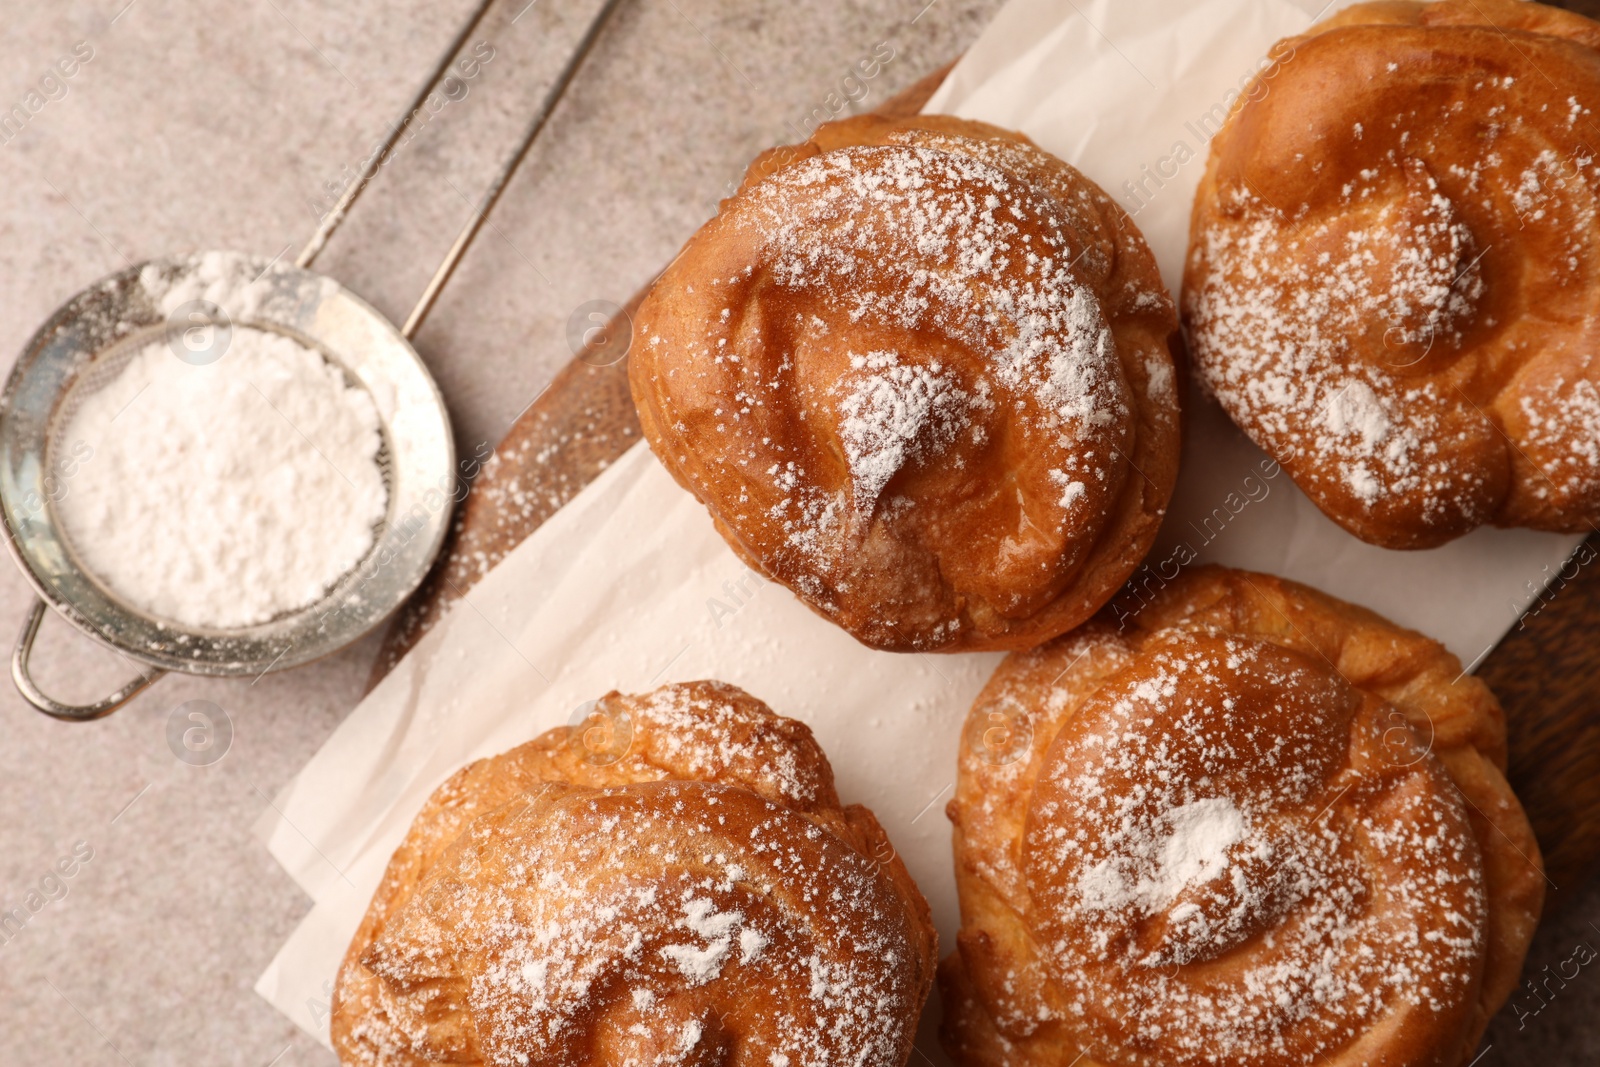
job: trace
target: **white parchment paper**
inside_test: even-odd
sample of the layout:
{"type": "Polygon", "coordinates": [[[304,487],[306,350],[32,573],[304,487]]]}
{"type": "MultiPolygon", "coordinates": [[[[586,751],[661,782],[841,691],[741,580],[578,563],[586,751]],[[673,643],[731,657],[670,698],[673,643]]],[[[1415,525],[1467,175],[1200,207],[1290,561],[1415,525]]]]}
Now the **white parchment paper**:
{"type": "MultiPolygon", "coordinates": [[[[390,856],[431,789],[466,761],[505,750],[573,717],[585,702],[611,689],[641,692],[668,681],[715,677],[741,685],[783,713],[809,722],[834,764],[842,797],[872,807],[932,905],[944,949],[953,945],[956,905],[943,805],[951,793],[960,722],[998,655],[899,655],[869,651],[798,603],[787,590],[753,576],[721,542],[703,508],[678,488],[643,446],[637,446],[486,576],[347,719],[262,818],[257,832],[316,904],[257,983],[257,992],[325,1044],[332,977],[390,856]]],[[[1013,0],[960,63],[929,107],[1020,129],[1094,178],[1134,212],[1172,285],[1180,274],[1190,203],[1210,133],[1272,42],[1308,27],[1321,5],[1283,0],[1013,0]]],[[[1325,519],[1214,407],[1194,399],[1180,487],[1150,566],[1169,571],[1187,555],[1282,574],[1356,601],[1439,638],[1470,665],[1512,625],[1579,539],[1524,531],[1481,531],[1433,552],[1394,553],[1362,544],[1325,519]]],[[[947,1063],[926,1030],[918,1046],[936,1063],[947,1063]]]]}

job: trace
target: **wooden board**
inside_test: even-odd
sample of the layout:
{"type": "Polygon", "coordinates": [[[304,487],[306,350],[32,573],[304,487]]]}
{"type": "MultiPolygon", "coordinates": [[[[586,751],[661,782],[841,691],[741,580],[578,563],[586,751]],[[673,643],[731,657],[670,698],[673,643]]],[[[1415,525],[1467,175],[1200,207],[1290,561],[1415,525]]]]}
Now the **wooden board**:
{"type": "MultiPolygon", "coordinates": [[[[1600,568],[1581,564],[1600,561],[1600,534],[1586,543],[1519,626],[1502,641],[1477,670],[1504,704],[1510,736],[1510,779],[1527,810],[1542,847],[1551,884],[1550,911],[1589,881],[1600,855],[1600,719],[1600,568]]],[[[370,682],[374,686],[461,595],[637,440],[641,434],[628,389],[625,359],[602,367],[579,359],[568,365],[517,420],[479,474],[458,512],[451,537],[434,571],[390,627],[370,682]]],[[[878,109],[891,117],[918,113],[948,72],[948,67],[925,78],[878,109]]],[[[1590,15],[1600,3],[1578,0],[1566,5],[1590,15]]],[[[628,323],[643,297],[641,292],[623,309],[628,323]]],[[[629,329],[619,316],[608,329],[629,329]]]]}

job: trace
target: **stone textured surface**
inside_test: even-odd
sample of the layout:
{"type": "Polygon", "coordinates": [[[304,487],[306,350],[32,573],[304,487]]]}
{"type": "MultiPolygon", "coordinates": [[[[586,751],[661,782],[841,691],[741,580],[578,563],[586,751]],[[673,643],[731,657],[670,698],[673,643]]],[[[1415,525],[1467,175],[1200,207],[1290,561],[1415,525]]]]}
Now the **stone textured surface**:
{"type": "MultiPolygon", "coordinates": [[[[250,986],[309,903],[248,831],[273,796],[358,700],[376,645],[375,638],[332,659],[252,683],[169,677],[108,721],[75,727],[43,720],[0,681],[0,912],[46,900],[14,937],[0,930],[0,1064],[322,1066],[333,1059],[254,996],[250,986]],[[181,763],[167,746],[168,724],[183,702],[202,698],[226,709],[235,731],[227,756],[205,768],[181,763]],[[68,879],[40,884],[79,841],[94,854],[68,879]]],[[[473,1],[254,0],[228,5],[177,0],[62,0],[46,5],[9,0],[0,51],[0,113],[16,105],[81,40],[95,55],[0,150],[0,347],[7,362],[54,307],[98,276],[157,254],[217,247],[292,255],[313,230],[329,184],[358,163],[407,101],[473,1]]],[[[589,299],[624,301],[673,254],[762,146],[800,138],[855,62],[889,39],[897,53],[857,106],[868,106],[949,60],[983,27],[999,0],[780,3],[775,0],[628,0],[417,342],[448,399],[463,455],[495,440],[570,355],[564,336],[570,312],[589,299]]],[[[596,0],[505,0],[477,36],[495,51],[463,99],[446,105],[394,159],[317,265],[401,319],[575,39],[596,0]]],[[[1589,893],[1541,931],[1529,968],[1542,987],[1496,1024],[1482,1063],[1590,1064],[1600,1059],[1600,968],[1578,964],[1600,945],[1600,895],[1589,893]]],[[[117,685],[129,667],[52,618],[46,622],[38,673],[61,697],[86,699],[117,685]]],[[[16,568],[0,565],[0,619],[19,624],[31,596],[16,568]]]]}

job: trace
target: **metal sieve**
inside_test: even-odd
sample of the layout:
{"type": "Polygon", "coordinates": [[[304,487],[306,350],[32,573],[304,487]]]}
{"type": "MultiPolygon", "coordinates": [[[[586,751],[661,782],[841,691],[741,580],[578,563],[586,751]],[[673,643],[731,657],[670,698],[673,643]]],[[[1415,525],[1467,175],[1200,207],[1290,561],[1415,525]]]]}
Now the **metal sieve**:
{"type": "Polygon", "coordinates": [[[544,98],[515,150],[506,159],[400,329],[365,301],[309,267],[434,89],[448,76],[453,60],[497,0],[482,0],[400,121],[348,186],[292,266],[229,252],[153,260],[107,277],[71,298],[29,340],[0,394],[0,514],[10,551],[37,594],[12,655],[12,677],[24,699],[47,716],[85,722],[112,713],[168,671],[220,676],[253,676],[297,666],[344,648],[379,626],[416,590],[442,547],[457,486],[453,438],[443,399],[411,341],[484,221],[533,144],[620,0],[607,0],[544,98]],[[154,340],[171,344],[176,358],[184,358],[191,330],[212,339],[211,352],[240,325],[278,332],[317,352],[372,397],[382,421],[379,460],[389,502],[367,557],[315,602],[255,626],[212,631],[161,619],[125,601],[81,564],[53,506],[70,491],[75,452],[65,430],[82,400],[113,382],[131,358],[154,340]],[[72,705],[47,696],[30,676],[29,658],[47,605],[86,634],[115,650],[142,671],[138,678],[93,704],[72,705]],[[218,270],[249,283],[218,286],[218,270]]]}

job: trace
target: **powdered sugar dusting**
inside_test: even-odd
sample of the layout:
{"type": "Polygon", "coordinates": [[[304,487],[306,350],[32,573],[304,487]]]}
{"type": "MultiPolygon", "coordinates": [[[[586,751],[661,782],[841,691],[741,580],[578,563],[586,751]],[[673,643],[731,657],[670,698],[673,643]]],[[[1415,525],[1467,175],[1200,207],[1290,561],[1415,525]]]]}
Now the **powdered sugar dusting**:
{"type": "Polygon", "coordinates": [[[603,791],[549,787],[475,824],[462,844],[477,861],[423,888],[418,902],[368,954],[369,967],[394,983],[427,972],[441,993],[464,983],[485,1063],[574,1067],[591,1063],[593,1043],[604,1039],[609,1062],[650,1065],[722,1063],[736,1047],[741,1062],[784,1062],[796,1067],[820,1067],[842,1063],[897,1067],[915,1012],[915,980],[902,920],[875,866],[821,827],[745,791],[700,783],[668,782],[603,791]],[[761,1016],[741,1020],[739,989],[761,988],[761,1016]],[[732,856],[738,856],[737,878],[729,877],[732,856]]]}
{"type": "Polygon", "coordinates": [[[1186,1067],[1225,1061],[1242,1065],[1312,1065],[1337,1054],[1384,1019],[1401,1018],[1417,1032],[1454,1033],[1474,1000],[1485,951],[1486,896],[1481,856],[1455,786],[1409,734],[1396,735],[1392,708],[1365,698],[1323,665],[1273,645],[1231,636],[1158,636],[1082,704],[1058,734],[1033,792],[1022,856],[1040,948],[1050,962],[1081,1045],[1108,1062],[1156,1062],[1186,1067]]]}
{"type": "Polygon", "coordinates": [[[931,976],[935,945],[924,907],[897,860],[877,852],[881,831],[863,809],[841,809],[825,759],[802,724],[776,715],[751,696],[721,682],[674,684],[647,696],[607,695],[595,709],[633,739],[625,758],[596,765],[581,732],[560,730],[463,771],[437,792],[419,817],[369,915],[388,915],[342,970],[334,1034],[343,1061],[373,1067],[400,1062],[481,1062],[486,1065],[685,1067],[730,1063],[901,1067],[931,976]],[[684,779],[693,766],[710,780],[684,779]],[[428,856],[419,872],[406,857],[428,856]]]}
{"type": "Polygon", "coordinates": [[[1131,866],[1143,870],[1135,880],[1129,880],[1116,864],[1108,861],[1089,867],[1076,887],[1086,907],[1110,910],[1136,905],[1148,914],[1167,910],[1184,890],[1223,876],[1229,867],[1228,850],[1245,836],[1245,821],[1238,807],[1226,798],[1209,798],[1179,805],[1163,815],[1156,829],[1142,840],[1142,854],[1133,856],[1131,866]]]}
{"type": "MultiPolygon", "coordinates": [[[[1323,510],[1361,536],[1397,548],[1439,544],[1486,522],[1586,531],[1600,513],[1600,455],[1589,448],[1579,381],[1600,382],[1590,323],[1600,182],[1589,103],[1600,88],[1591,71],[1570,63],[1562,41],[1535,77],[1510,77],[1502,69],[1508,59],[1524,65],[1545,46],[1535,34],[1528,49],[1495,55],[1500,45],[1466,50],[1460,62],[1481,64],[1478,78],[1464,73],[1445,83],[1417,74],[1409,61],[1391,64],[1367,98],[1326,93],[1315,77],[1326,61],[1284,63],[1273,103],[1251,102],[1253,125],[1236,119],[1216,143],[1212,181],[1198,201],[1184,296],[1185,323],[1201,377],[1241,428],[1282,462],[1323,510]],[[1273,146],[1308,135],[1323,145],[1325,156],[1296,156],[1306,169],[1298,187],[1251,166],[1252,145],[1273,146]],[[1369,120],[1358,137],[1346,124],[1356,114],[1369,120]],[[1558,84],[1566,104],[1556,108],[1545,99],[1558,84]]],[[[1372,51],[1409,49],[1408,38],[1374,27],[1368,39],[1372,51]]],[[[1473,23],[1482,16],[1463,4],[1457,16],[1473,23]]],[[[1321,47],[1312,37],[1300,58],[1321,47]]]]}
{"type": "Polygon", "coordinates": [[[1484,288],[1476,261],[1479,249],[1429,174],[1413,166],[1398,197],[1374,175],[1347,185],[1348,212],[1301,226],[1245,191],[1234,197],[1239,222],[1218,222],[1203,233],[1198,253],[1207,265],[1199,285],[1186,292],[1186,309],[1198,367],[1211,390],[1267,450],[1296,466],[1295,457],[1331,465],[1347,491],[1370,508],[1384,493],[1411,497],[1423,523],[1460,522],[1463,500],[1455,491],[1461,469],[1434,446],[1446,418],[1461,408],[1461,399],[1425,378],[1412,381],[1394,374],[1435,348],[1461,343],[1461,332],[1484,288]],[[1381,335],[1378,365],[1367,362],[1359,344],[1376,330],[1381,335]],[[1363,204],[1375,198],[1381,206],[1370,212],[1363,204]]]}
{"type": "MultiPolygon", "coordinates": [[[[630,728],[642,735],[628,761],[657,766],[663,776],[732,781],[780,802],[808,806],[832,799],[833,785],[812,735],[795,721],[774,716],[742,690],[715,681],[663,686],[643,696],[608,698],[597,706],[607,716],[637,718],[630,728]],[[801,758],[800,749],[810,749],[809,759],[801,758]]],[[[643,764],[633,773],[643,773],[643,764]]]]}
{"type": "MultiPolygon", "coordinates": [[[[925,366],[902,362],[894,352],[877,351],[851,358],[852,370],[866,372],[850,379],[840,405],[840,432],[852,476],[854,505],[858,510],[869,511],[888,483],[907,461],[934,456],[965,429],[982,435],[982,427],[972,428],[967,411],[976,404],[991,405],[961,388],[955,376],[946,372],[937,360],[925,366]]],[[[980,397],[987,392],[986,383],[979,382],[980,397]]]]}
{"type": "MultiPolygon", "coordinates": [[[[661,950],[661,954],[675,964],[680,973],[689,979],[691,985],[700,985],[717,978],[734,945],[734,935],[738,933],[745,917],[739,912],[717,913],[715,902],[707,898],[693,897],[684,904],[684,917],[680,922],[687,930],[703,939],[703,943],[671,944],[661,950]]],[[[749,930],[756,937],[765,939],[758,931],[749,930]]]]}
{"type": "Polygon", "coordinates": [[[1092,444],[1110,441],[1130,410],[1115,359],[1115,345],[1094,294],[1076,278],[1059,236],[1036,240],[1018,224],[1053,212],[1039,194],[1004,172],[972,158],[923,148],[893,147],[828,153],[787,168],[752,190],[771,275],[785,288],[810,292],[845,311],[849,320],[910,331],[933,330],[957,339],[979,357],[978,366],[963,373],[935,362],[912,368],[895,352],[852,356],[853,369],[870,372],[843,395],[841,435],[854,478],[850,499],[841,501],[807,482],[805,470],[796,470],[795,491],[772,511],[789,529],[789,544],[816,565],[825,562],[847,506],[869,507],[904,463],[936,454],[966,426],[968,413],[1002,404],[1009,416],[1040,420],[1058,443],[1060,472],[1103,480],[1112,451],[1092,444]],[[812,189],[817,197],[802,213],[793,208],[795,192],[812,189]]]}
{"type": "Polygon", "coordinates": [[[1529,492],[1540,500],[1557,500],[1563,504],[1574,498],[1600,503],[1600,389],[1591,378],[1570,378],[1561,374],[1542,386],[1531,388],[1521,396],[1518,408],[1524,424],[1522,430],[1528,451],[1537,457],[1537,470],[1529,482],[1529,492]]]}

